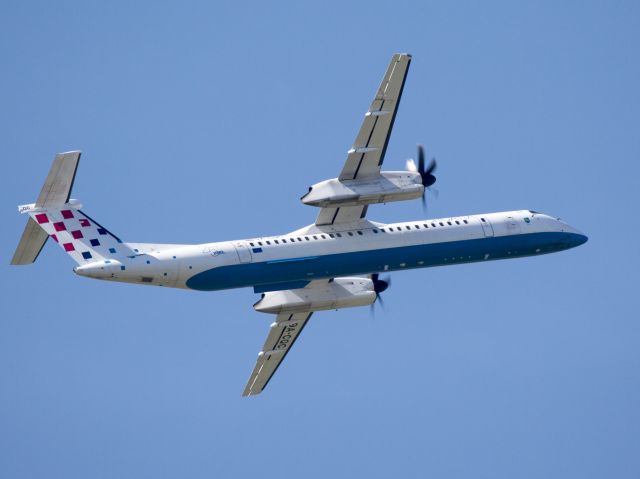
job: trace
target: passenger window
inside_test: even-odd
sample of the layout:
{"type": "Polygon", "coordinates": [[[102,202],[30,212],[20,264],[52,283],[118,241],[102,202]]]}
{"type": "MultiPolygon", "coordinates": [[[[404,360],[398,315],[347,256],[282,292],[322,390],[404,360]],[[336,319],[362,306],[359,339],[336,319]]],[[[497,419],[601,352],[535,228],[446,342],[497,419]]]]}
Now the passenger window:
{"type": "Polygon", "coordinates": [[[410,230],[412,228],[408,225],[405,226],[406,230],[410,230]]]}
{"type": "Polygon", "coordinates": [[[439,222],[440,227],[441,226],[444,226],[444,223],[443,222],[439,222]]]}
{"type": "Polygon", "coordinates": [[[324,234],[322,235],[321,236],[322,239],[326,239],[326,237],[324,234]]]}
{"type": "Polygon", "coordinates": [[[306,236],[303,238],[307,241],[309,241],[310,240],[308,236],[306,236]]]}
{"type": "Polygon", "coordinates": [[[331,233],[329,234],[330,238],[334,238],[335,237],[333,233],[331,233]]]}
{"type": "Polygon", "coordinates": [[[460,225],[460,222],[457,220],[454,222],[458,225],[460,225]]]}
{"type": "Polygon", "coordinates": [[[374,234],[377,234],[378,232],[378,230],[374,228],[373,230],[372,230],[374,234]]]}
{"type": "Polygon", "coordinates": [[[279,244],[279,241],[278,240],[274,240],[275,244],[279,244]]]}
{"type": "Polygon", "coordinates": [[[270,241],[266,241],[266,244],[269,245],[271,244],[270,241]]]}
{"type": "Polygon", "coordinates": [[[380,232],[385,233],[385,229],[384,228],[380,228],[380,232]]]}
{"type": "Polygon", "coordinates": [[[435,228],[436,226],[436,224],[435,223],[431,223],[431,226],[435,228]]]}
{"type": "Polygon", "coordinates": [[[319,238],[315,235],[313,235],[313,239],[316,240],[319,238]]]}
{"type": "Polygon", "coordinates": [[[414,224],[415,229],[420,229],[420,226],[416,224],[415,226],[414,224]]]}
{"type": "Polygon", "coordinates": [[[301,239],[303,238],[299,237],[296,239],[300,242],[303,240],[301,239]]]}
{"type": "Polygon", "coordinates": [[[286,238],[283,238],[282,241],[284,243],[286,243],[286,238]]]}
{"type": "Polygon", "coordinates": [[[250,246],[253,246],[251,247],[255,246],[253,242],[250,242],[250,246]]]}
{"type": "Polygon", "coordinates": [[[262,242],[258,242],[258,245],[261,246],[264,244],[262,242]]]}
{"type": "Polygon", "coordinates": [[[339,239],[340,238],[342,237],[341,233],[336,233],[336,235],[339,239]]]}
{"type": "Polygon", "coordinates": [[[294,244],[295,240],[294,238],[290,238],[289,240],[292,244],[293,242],[294,244]]]}
{"type": "Polygon", "coordinates": [[[352,232],[348,232],[346,233],[350,236],[353,236],[353,233],[352,232]]]}
{"type": "Polygon", "coordinates": [[[483,218],[481,218],[482,223],[483,222],[485,222],[487,221],[483,218]]]}
{"type": "Polygon", "coordinates": [[[424,228],[427,229],[428,227],[428,225],[427,224],[423,224],[424,228]]]}
{"type": "Polygon", "coordinates": [[[357,232],[358,235],[363,235],[363,232],[359,230],[357,232]]]}
{"type": "Polygon", "coordinates": [[[468,222],[466,219],[462,221],[465,222],[463,223],[468,224],[468,222]]]}
{"type": "Polygon", "coordinates": [[[452,226],[452,222],[451,221],[447,221],[447,224],[451,226],[452,226]]]}
{"type": "Polygon", "coordinates": [[[397,227],[397,231],[401,231],[401,227],[397,227]]]}

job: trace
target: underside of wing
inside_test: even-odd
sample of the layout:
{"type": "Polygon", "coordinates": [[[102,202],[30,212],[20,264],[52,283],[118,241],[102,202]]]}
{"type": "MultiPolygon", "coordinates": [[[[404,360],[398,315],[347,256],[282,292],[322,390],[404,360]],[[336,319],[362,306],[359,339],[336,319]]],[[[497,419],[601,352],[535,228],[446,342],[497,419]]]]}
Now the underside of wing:
{"type": "Polygon", "coordinates": [[[364,218],[366,214],[368,206],[366,205],[359,205],[357,206],[329,207],[321,208],[320,212],[315,222],[317,226],[354,223],[364,218]]]}
{"type": "Polygon", "coordinates": [[[384,158],[400,100],[411,59],[409,54],[394,54],[374,99],[367,112],[355,141],[348,153],[348,158],[340,175],[339,180],[353,180],[378,175],[384,158]]]}
{"type": "Polygon", "coordinates": [[[263,391],[292,346],[309,319],[312,313],[307,311],[306,313],[288,313],[278,314],[274,323],[271,324],[270,331],[256,362],[254,369],[244,390],[243,396],[257,395],[263,391]]]}
{"type": "MultiPolygon", "coordinates": [[[[394,54],[375,96],[365,116],[360,129],[353,145],[348,152],[348,156],[338,180],[342,182],[358,180],[370,180],[379,176],[389,140],[411,60],[411,56],[407,54],[394,54]]],[[[367,210],[366,205],[351,205],[336,207],[322,207],[316,221],[317,226],[355,223],[365,218],[367,210]]]]}

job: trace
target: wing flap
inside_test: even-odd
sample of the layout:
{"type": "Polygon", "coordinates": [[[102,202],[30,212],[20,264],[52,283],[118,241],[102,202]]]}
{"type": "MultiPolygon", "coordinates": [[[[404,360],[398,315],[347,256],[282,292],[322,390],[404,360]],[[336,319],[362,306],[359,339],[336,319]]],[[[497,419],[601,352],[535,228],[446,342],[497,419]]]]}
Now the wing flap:
{"type": "Polygon", "coordinates": [[[291,348],[306,324],[312,313],[296,313],[294,314],[286,313],[277,315],[275,322],[271,324],[270,331],[261,351],[258,356],[255,366],[243,392],[243,396],[247,396],[256,395],[262,392],[291,348]]]}
{"type": "Polygon", "coordinates": [[[334,208],[332,207],[325,207],[321,209],[316,219],[315,224],[319,226],[326,225],[340,224],[355,223],[366,216],[367,205],[360,205],[358,206],[350,206],[334,208]]]}

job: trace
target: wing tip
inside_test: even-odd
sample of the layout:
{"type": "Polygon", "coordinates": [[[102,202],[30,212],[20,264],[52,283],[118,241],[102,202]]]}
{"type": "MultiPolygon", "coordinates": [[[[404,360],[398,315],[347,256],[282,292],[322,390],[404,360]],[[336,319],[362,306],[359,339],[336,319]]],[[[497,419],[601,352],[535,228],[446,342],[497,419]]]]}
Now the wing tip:
{"type": "Polygon", "coordinates": [[[262,391],[263,390],[255,391],[254,391],[250,389],[245,389],[242,394],[242,397],[248,397],[255,396],[261,393],[262,391]]]}

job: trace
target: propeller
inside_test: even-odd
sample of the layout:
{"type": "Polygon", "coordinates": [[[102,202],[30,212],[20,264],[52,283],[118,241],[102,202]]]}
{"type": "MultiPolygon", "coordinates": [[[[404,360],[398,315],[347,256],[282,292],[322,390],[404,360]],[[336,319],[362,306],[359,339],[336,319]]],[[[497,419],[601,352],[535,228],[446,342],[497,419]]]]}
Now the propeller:
{"type": "Polygon", "coordinates": [[[376,301],[371,304],[371,315],[373,316],[374,312],[375,302],[379,302],[384,311],[384,303],[381,294],[383,292],[391,285],[391,280],[389,276],[385,277],[385,278],[381,280],[378,273],[374,273],[369,276],[373,283],[375,294],[376,292],[376,301]]]}
{"type": "MultiPolygon", "coordinates": [[[[434,192],[435,196],[438,196],[438,191],[434,188],[429,188],[436,182],[436,178],[433,173],[437,166],[435,158],[432,159],[428,167],[425,168],[425,154],[423,145],[418,145],[418,165],[416,165],[414,160],[412,159],[407,160],[406,165],[408,171],[420,173],[422,183],[426,189],[434,192]]],[[[422,200],[423,208],[426,209],[426,198],[423,193],[422,200]]]]}

